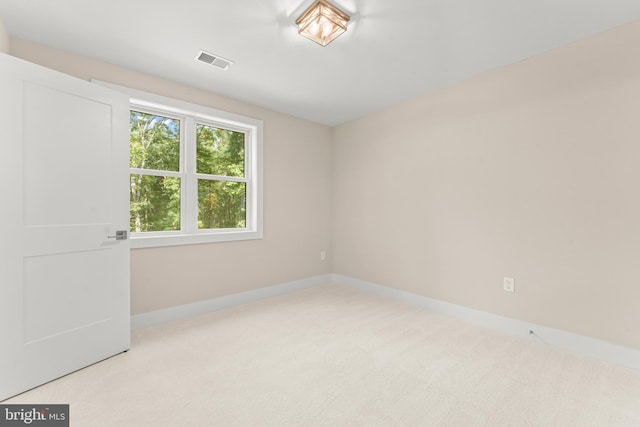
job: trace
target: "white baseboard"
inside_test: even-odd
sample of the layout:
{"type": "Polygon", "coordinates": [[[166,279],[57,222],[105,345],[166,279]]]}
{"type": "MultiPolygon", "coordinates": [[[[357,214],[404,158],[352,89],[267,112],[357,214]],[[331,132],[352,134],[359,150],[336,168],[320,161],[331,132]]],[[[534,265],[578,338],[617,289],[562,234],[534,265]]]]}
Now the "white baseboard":
{"type": "Polygon", "coordinates": [[[132,316],[131,321],[131,329],[139,329],[207,313],[230,307],[307,288],[323,284],[331,283],[332,279],[332,275],[322,275],[309,278],[266,287],[251,291],[244,292],[194,303],[177,306],[132,316]]]}
{"type": "Polygon", "coordinates": [[[498,315],[434,299],[408,292],[337,274],[327,274],[231,295],[131,316],[131,329],[139,329],[203,314],[239,305],[328,283],[337,283],[421,307],[465,321],[515,336],[530,337],[551,345],[582,355],[640,371],[640,350],[629,348],[561,330],[498,315]],[[534,331],[536,335],[531,335],[529,331],[534,331]]]}
{"type": "Polygon", "coordinates": [[[458,305],[387,287],[345,276],[332,274],[332,282],[391,298],[413,305],[421,307],[465,321],[512,335],[535,338],[543,342],[578,354],[640,371],[640,350],[624,347],[596,339],[544,326],[473,309],[458,305]],[[531,335],[529,331],[534,331],[535,335],[531,335]]]}

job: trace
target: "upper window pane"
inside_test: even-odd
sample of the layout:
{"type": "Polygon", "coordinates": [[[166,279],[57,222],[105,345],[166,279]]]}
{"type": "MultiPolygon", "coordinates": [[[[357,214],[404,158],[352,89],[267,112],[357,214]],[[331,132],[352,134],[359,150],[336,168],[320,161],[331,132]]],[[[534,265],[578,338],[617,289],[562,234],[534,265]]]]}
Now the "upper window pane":
{"type": "Polygon", "coordinates": [[[197,173],[223,176],[240,177],[244,177],[244,167],[245,163],[244,159],[245,137],[245,133],[198,124],[196,129],[197,137],[196,169],[197,173]]]}
{"type": "Polygon", "coordinates": [[[173,171],[179,172],[180,156],[180,120],[153,114],[136,111],[130,111],[130,167],[134,168],[173,171]]]}

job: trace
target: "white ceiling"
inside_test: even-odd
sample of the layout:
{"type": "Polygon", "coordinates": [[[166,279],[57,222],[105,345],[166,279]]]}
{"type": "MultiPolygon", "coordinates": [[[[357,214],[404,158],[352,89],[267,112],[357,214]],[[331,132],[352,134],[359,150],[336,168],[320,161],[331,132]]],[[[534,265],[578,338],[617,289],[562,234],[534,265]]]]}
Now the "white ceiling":
{"type": "Polygon", "coordinates": [[[353,17],[348,31],[325,48],[297,35],[294,21],[312,0],[0,0],[0,16],[12,36],[73,52],[162,77],[328,125],[336,125],[412,97],[429,92],[624,23],[640,19],[640,0],[333,0],[335,4],[353,17]],[[194,60],[200,48],[235,61],[230,71],[222,71],[194,60]]]}

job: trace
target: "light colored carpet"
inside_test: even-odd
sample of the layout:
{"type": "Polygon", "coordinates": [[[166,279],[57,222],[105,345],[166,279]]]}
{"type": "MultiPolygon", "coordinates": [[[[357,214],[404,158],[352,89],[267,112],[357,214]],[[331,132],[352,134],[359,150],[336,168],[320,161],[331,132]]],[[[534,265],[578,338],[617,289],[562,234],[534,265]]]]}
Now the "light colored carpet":
{"type": "Polygon", "coordinates": [[[133,333],[132,350],[4,402],[9,403],[70,403],[72,427],[208,426],[563,426],[640,426],[640,373],[575,355],[536,341],[508,336],[398,302],[338,285],[325,285],[133,333]]]}

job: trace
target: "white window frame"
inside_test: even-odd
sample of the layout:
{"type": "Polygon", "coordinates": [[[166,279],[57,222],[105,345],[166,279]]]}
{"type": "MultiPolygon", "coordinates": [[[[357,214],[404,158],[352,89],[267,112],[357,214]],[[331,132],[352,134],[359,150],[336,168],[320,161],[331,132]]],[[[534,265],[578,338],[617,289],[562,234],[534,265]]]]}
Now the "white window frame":
{"type": "MultiPolygon", "coordinates": [[[[215,109],[100,81],[92,80],[96,84],[111,88],[128,95],[130,99],[130,110],[152,113],[182,120],[180,131],[180,172],[161,171],[163,176],[173,176],[181,178],[181,225],[183,229],[179,231],[172,231],[131,233],[131,248],[139,248],[197,244],[257,239],[263,238],[263,175],[262,171],[263,157],[263,121],[215,109]],[[197,226],[198,207],[197,182],[199,176],[196,172],[195,142],[185,133],[185,129],[193,129],[193,138],[195,138],[195,127],[196,123],[245,133],[245,177],[216,177],[216,180],[222,180],[246,183],[246,228],[199,230],[197,226]]],[[[130,169],[131,173],[140,173],[154,175],[153,171],[130,169]]]]}

